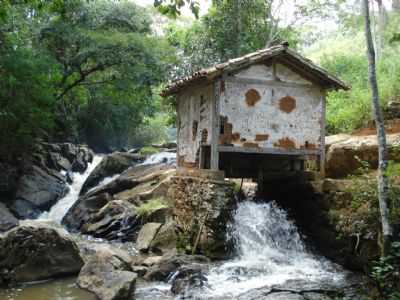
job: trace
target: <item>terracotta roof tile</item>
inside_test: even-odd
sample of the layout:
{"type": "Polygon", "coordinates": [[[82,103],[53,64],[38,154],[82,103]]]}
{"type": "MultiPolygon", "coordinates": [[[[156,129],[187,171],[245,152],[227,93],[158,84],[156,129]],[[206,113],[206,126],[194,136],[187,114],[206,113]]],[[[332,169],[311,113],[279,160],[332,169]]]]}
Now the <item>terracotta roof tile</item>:
{"type": "Polygon", "coordinates": [[[338,78],[330,74],[325,70],[315,64],[310,60],[302,56],[296,52],[288,48],[287,45],[279,45],[268,48],[259,50],[240,57],[232,59],[224,63],[220,63],[208,68],[203,69],[196,72],[189,76],[179,79],[168,84],[168,85],[161,93],[162,96],[168,96],[176,93],[183,88],[191,84],[196,83],[201,80],[206,80],[211,81],[220,76],[225,72],[238,70],[256,63],[268,60],[274,57],[280,58],[280,57],[284,58],[297,68],[309,73],[320,81],[323,86],[328,89],[343,89],[348,90],[350,87],[338,78]]]}

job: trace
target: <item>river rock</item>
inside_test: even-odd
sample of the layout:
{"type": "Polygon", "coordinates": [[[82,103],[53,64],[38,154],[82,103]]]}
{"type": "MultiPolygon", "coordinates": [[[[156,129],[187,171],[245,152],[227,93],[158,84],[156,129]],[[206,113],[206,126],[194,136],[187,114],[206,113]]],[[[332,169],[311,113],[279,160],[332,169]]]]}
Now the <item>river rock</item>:
{"type": "Polygon", "coordinates": [[[15,217],[3,203],[0,203],[0,232],[4,232],[14,227],[18,226],[18,219],[15,218],[15,217]]]}
{"type": "Polygon", "coordinates": [[[176,149],[177,147],[177,143],[175,142],[165,142],[167,143],[157,144],[152,144],[152,147],[162,149],[176,149]]]}
{"type": "Polygon", "coordinates": [[[89,189],[96,186],[99,182],[105,178],[121,173],[125,170],[134,165],[138,163],[143,162],[144,157],[138,154],[126,153],[116,152],[109,155],[105,156],[102,160],[96,167],[86,180],[81,190],[80,194],[82,195],[86,193],[89,189]]]}
{"type": "Polygon", "coordinates": [[[167,164],[155,164],[153,165],[141,165],[133,167],[123,173],[117,178],[111,182],[105,185],[92,190],[80,197],[69,210],[63,219],[62,223],[72,230],[80,230],[95,236],[103,237],[109,239],[123,238],[135,240],[137,234],[143,224],[151,220],[165,222],[168,214],[172,212],[164,209],[162,212],[156,211],[147,216],[140,216],[140,223],[136,215],[136,207],[154,198],[165,197],[168,189],[169,180],[174,173],[175,169],[167,164]]]}
{"type": "Polygon", "coordinates": [[[210,261],[207,257],[200,255],[190,255],[180,254],[178,255],[165,255],[162,260],[158,263],[151,266],[148,270],[144,277],[145,280],[154,281],[167,281],[170,276],[178,270],[181,266],[197,264],[201,265],[205,268],[210,261]]]}
{"type": "Polygon", "coordinates": [[[88,259],[80,273],[77,282],[80,287],[94,293],[100,300],[125,300],[134,299],[135,286],[137,275],[131,271],[129,263],[122,259],[111,250],[109,249],[102,249],[88,259]]]}
{"type": "Polygon", "coordinates": [[[36,218],[42,211],[47,210],[55,203],[67,193],[68,189],[65,177],[56,171],[43,166],[31,165],[18,181],[18,187],[16,193],[15,200],[10,206],[14,213],[21,218],[36,218]]]}
{"type": "Polygon", "coordinates": [[[19,176],[19,171],[17,166],[6,163],[0,162],[0,195],[4,195],[11,196],[13,192],[17,188],[17,184],[19,176]]]}
{"type": "Polygon", "coordinates": [[[37,222],[25,222],[25,223],[5,233],[0,240],[0,283],[5,284],[35,281],[48,279],[56,277],[77,274],[83,265],[83,261],[80,256],[78,247],[72,239],[70,239],[65,231],[56,229],[49,225],[37,222]]]}
{"type": "Polygon", "coordinates": [[[176,248],[177,240],[177,235],[175,230],[176,224],[172,220],[163,224],[151,242],[150,247],[152,249],[156,249],[160,250],[164,252],[170,251],[176,248]]]}
{"type": "Polygon", "coordinates": [[[202,288],[207,284],[207,279],[202,272],[201,268],[198,266],[184,266],[179,269],[177,274],[173,277],[172,281],[171,292],[176,295],[180,295],[185,298],[190,298],[193,292],[202,288]]]}
{"type": "Polygon", "coordinates": [[[135,206],[126,201],[114,200],[108,203],[98,212],[91,216],[84,224],[81,229],[81,232],[101,238],[109,240],[117,240],[126,241],[133,240],[140,224],[140,217],[136,215],[135,206]]]}
{"type": "Polygon", "coordinates": [[[143,226],[139,232],[138,237],[136,243],[136,249],[143,252],[147,252],[149,250],[150,246],[162,224],[160,223],[148,223],[143,226]]]}
{"type": "Polygon", "coordinates": [[[67,226],[71,230],[77,231],[85,224],[87,224],[92,215],[96,213],[109,202],[113,199],[111,195],[107,193],[101,193],[93,195],[89,195],[81,197],[75,202],[65,215],[62,220],[62,224],[67,226]]]}
{"type": "Polygon", "coordinates": [[[52,205],[65,195],[68,190],[67,185],[68,176],[64,175],[74,171],[79,171],[83,172],[87,167],[88,163],[92,161],[93,157],[92,151],[85,146],[81,145],[75,145],[68,143],[37,143],[30,154],[26,154],[22,157],[18,157],[12,162],[1,165],[5,167],[4,173],[0,174],[0,196],[6,197],[7,203],[11,211],[19,218],[35,218],[44,211],[49,209],[52,205]]]}
{"type": "MultiPolygon", "coordinates": [[[[378,145],[376,135],[369,135],[363,136],[340,134],[326,137],[326,176],[333,178],[337,178],[344,177],[350,174],[354,174],[361,166],[360,160],[368,163],[372,169],[376,169],[378,165],[378,145]]],[[[393,134],[387,134],[387,142],[389,150],[389,160],[400,161],[400,133],[395,133],[393,134]]]]}

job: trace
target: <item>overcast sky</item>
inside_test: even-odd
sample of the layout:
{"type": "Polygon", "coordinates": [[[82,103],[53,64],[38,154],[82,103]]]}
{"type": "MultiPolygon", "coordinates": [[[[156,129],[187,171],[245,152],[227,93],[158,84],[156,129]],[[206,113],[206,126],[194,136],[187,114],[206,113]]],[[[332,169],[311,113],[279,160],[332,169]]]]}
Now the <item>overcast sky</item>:
{"type": "MultiPolygon", "coordinates": [[[[207,11],[210,5],[211,1],[212,0],[199,0],[200,6],[200,15],[204,15],[207,11]]],[[[132,0],[136,3],[142,6],[153,5],[154,1],[155,0],[132,0]]],[[[182,11],[182,14],[186,16],[193,17],[193,16],[190,10],[185,6],[182,11]]]]}

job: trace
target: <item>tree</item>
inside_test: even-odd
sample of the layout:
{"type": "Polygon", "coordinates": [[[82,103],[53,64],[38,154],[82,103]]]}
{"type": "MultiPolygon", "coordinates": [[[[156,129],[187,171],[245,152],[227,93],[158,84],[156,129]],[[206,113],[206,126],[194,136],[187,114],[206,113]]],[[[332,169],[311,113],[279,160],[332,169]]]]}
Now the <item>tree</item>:
{"type": "Polygon", "coordinates": [[[189,7],[193,14],[198,18],[199,12],[199,4],[197,0],[154,0],[154,6],[163,14],[175,17],[181,14],[181,10],[185,5],[189,7]]]}
{"type": "Polygon", "coordinates": [[[400,0],[392,0],[392,9],[397,12],[400,11],[400,0]]]}
{"type": "Polygon", "coordinates": [[[139,126],[158,109],[153,90],[164,80],[170,65],[174,64],[174,52],[164,39],[153,35],[151,27],[151,18],[146,9],[137,6],[130,1],[42,0],[30,0],[22,1],[0,0],[6,7],[0,5],[0,133],[0,160],[10,154],[25,151],[34,144],[37,138],[45,138],[49,140],[71,140],[77,142],[88,142],[91,146],[103,151],[126,145],[130,133],[139,126]]]}
{"type": "Polygon", "coordinates": [[[179,60],[181,62],[174,71],[173,77],[179,77],[190,74],[202,68],[240,56],[257,50],[265,47],[270,38],[277,38],[288,40],[293,47],[296,43],[296,32],[290,28],[286,27],[280,27],[276,18],[271,19],[269,11],[271,7],[268,1],[262,0],[232,0],[228,1],[224,0],[214,0],[207,14],[197,20],[190,26],[173,25],[168,28],[167,35],[168,39],[172,45],[178,48],[179,60]]]}
{"type": "Polygon", "coordinates": [[[376,1],[378,5],[378,28],[376,36],[377,59],[381,58],[384,45],[384,38],[385,28],[387,24],[387,13],[382,0],[376,0],[376,1]]]}
{"type": "Polygon", "coordinates": [[[389,185],[387,173],[388,163],[388,154],[383,116],[380,103],[377,79],[376,75],[375,52],[371,31],[369,5],[369,0],[362,0],[362,8],[365,24],[365,36],[367,49],[368,69],[368,75],[372,96],[372,108],[377,132],[379,156],[378,175],[378,194],[382,228],[383,242],[383,255],[387,255],[389,250],[392,236],[392,229],[389,220],[388,196],[389,189],[389,185]]]}

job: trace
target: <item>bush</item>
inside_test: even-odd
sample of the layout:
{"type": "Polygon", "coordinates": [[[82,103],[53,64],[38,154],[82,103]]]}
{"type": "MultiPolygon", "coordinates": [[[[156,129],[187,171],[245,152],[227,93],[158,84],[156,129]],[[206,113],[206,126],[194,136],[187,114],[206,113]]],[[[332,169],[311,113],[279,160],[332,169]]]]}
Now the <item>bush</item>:
{"type": "Polygon", "coordinates": [[[400,241],[392,242],[390,254],[388,256],[382,257],[376,262],[372,269],[372,276],[376,281],[379,287],[382,294],[389,299],[394,300],[400,300],[400,241]]]}
{"type": "Polygon", "coordinates": [[[139,216],[143,217],[147,217],[148,216],[152,213],[160,209],[169,207],[168,206],[168,204],[163,198],[159,197],[158,198],[154,198],[145,203],[141,204],[138,208],[137,206],[136,212],[139,216]]]}
{"type": "MultiPolygon", "coordinates": [[[[371,106],[371,97],[368,85],[368,64],[365,56],[363,31],[359,30],[357,33],[345,34],[341,33],[342,37],[327,38],[321,41],[310,50],[307,56],[313,57],[314,60],[319,61],[320,65],[339,77],[352,87],[350,91],[333,91],[327,94],[327,134],[333,134],[344,132],[350,132],[354,130],[368,125],[372,121],[371,106]]],[[[400,101],[400,86],[397,84],[400,77],[400,58],[397,54],[400,46],[387,43],[383,53],[377,64],[377,76],[382,106],[383,110],[389,101],[400,101]]]]}
{"type": "Polygon", "coordinates": [[[132,147],[141,147],[147,145],[166,142],[169,138],[168,129],[168,115],[164,114],[157,114],[152,118],[147,118],[144,123],[140,126],[135,127],[131,129],[131,132],[128,138],[128,144],[132,147]]]}
{"type": "Polygon", "coordinates": [[[147,146],[142,148],[141,148],[139,152],[139,154],[144,155],[150,155],[155,154],[160,152],[161,151],[157,148],[149,146],[147,146]]]}

